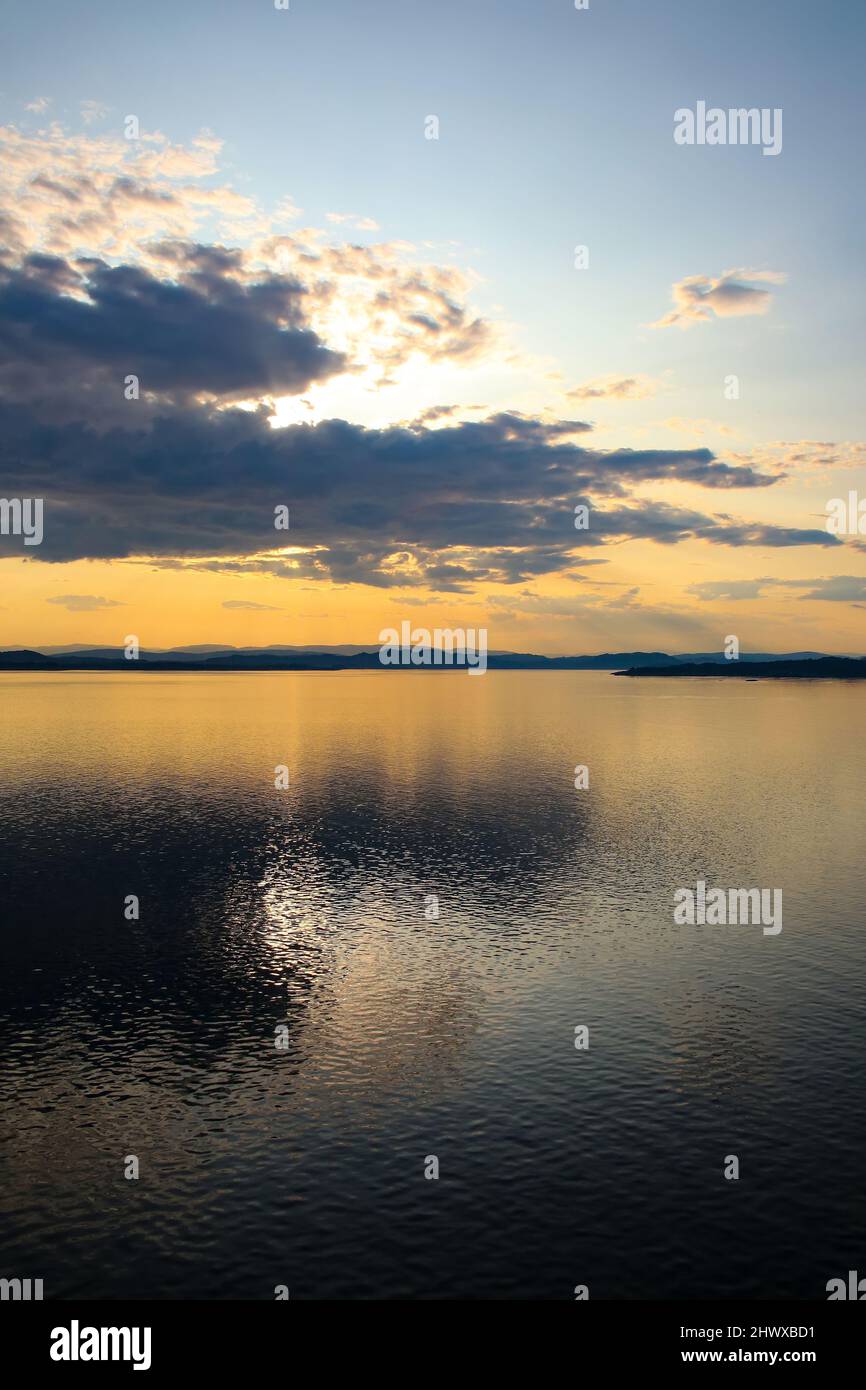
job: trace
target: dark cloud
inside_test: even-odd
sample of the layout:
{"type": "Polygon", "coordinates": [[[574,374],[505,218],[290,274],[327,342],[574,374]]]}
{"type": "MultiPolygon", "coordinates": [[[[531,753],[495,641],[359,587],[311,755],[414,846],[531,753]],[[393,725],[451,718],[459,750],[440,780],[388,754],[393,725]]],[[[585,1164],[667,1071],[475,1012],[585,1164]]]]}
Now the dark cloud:
{"type": "MultiPolygon", "coordinates": [[[[463,591],[481,581],[515,583],[571,569],[585,552],[614,540],[642,538],[669,545],[690,537],[733,546],[833,545],[839,542],[824,530],[808,531],[739,521],[663,504],[631,502],[628,489],[651,480],[682,479],[708,487],[765,487],[776,479],[720,462],[707,450],[602,452],[581,447],[570,438],[581,428],[577,422],[547,423],[511,413],[432,430],[416,425],[373,430],[338,420],[272,430],[266,412],[175,407],[152,416],[141,430],[37,423],[27,406],[0,406],[0,458],[6,494],[45,497],[45,539],[31,557],[43,560],[153,556],[165,563],[184,558],[233,573],[260,572],[382,587],[428,584],[442,591],[463,591]],[[274,530],[274,507],[290,506],[292,531],[274,530]],[[590,529],[574,530],[574,506],[590,505],[590,529]],[[266,555],[288,544],[305,552],[276,557],[266,555]]],[[[21,551],[16,537],[7,537],[0,544],[21,551]]]]}
{"type": "Polygon", "coordinates": [[[605,456],[611,470],[635,477],[670,478],[718,489],[730,489],[768,487],[779,481],[778,476],[767,475],[747,466],[727,464],[716,459],[710,449],[701,448],[692,450],[665,451],[659,450],[634,451],[624,450],[613,452],[605,456]],[[634,460],[634,471],[629,465],[634,460]]]}
{"type": "Polygon", "coordinates": [[[609,530],[614,534],[644,536],[663,544],[672,544],[687,536],[736,547],[748,546],[774,548],[801,546],[833,546],[839,544],[838,538],[821,529],[787,527],[770,524],[735,520],[725,514],[711,516],[661,503],[647,503],[624,510],[607,510],[598,518],[597,529],[603,534],[609,530]]]}
{"type": "MultiPolygon", "coordinates": [[[[151,264],[165,266],[165,278],[143,267],[31,254],[18,267],[0,267],[0,477],[4,496],[44,498],[44,541],[27,556],[44,561],[149,557],[164,565],[191,562],[229,573],[260,573],[381,587],[425,585],[442,592],[465,592],[479,582],[514,584],[572,570],[586,552],[623,539],[648,539],[669,546],[689,537],[732,546],[833,545],[839,540],[825,532],[746,522],[632,497],[636,488],[649,482],[678,481],[716,492],[770,487],[780,479],[749,464],[722,462],[709,449],[600,451],[583,445],[591,426],[580,420],[543,420],[504,410],[483,420],[428,426],[449,419],[448,404],[409,424],[371,430],[339,419],[273,430],[266,411],[231,408],[237,398],[300,392],[349,365],[305,325],[306,288],[292,276],[251,272],[239,251],[168,239],[150,247],[151,264]],[[138,375],[146,399],[123,403],[122,382],[126,374],[138,375]],[[292,531],[275,531],[274,508],[290,507],[292,531]],[[574,530],[575,505],[590,507],[590,529],[574,530]]],[[[437,288],[415,274],[398,283],[402,313],[416,331],[447,339],[451,356],[474,349],[476,329],[449,295],[448,281],[437,288]]],[[[21,553],[20,537],[0,537],[0,553],[21,553]]],[[[139,191],[132,182],[121,192],[132,199],[139,191]]],[[[378,295],[390,304],[395,289],[378,295]]]]}
{"type": "Polygon", "coordinates": [[[56,257],[32,254],[18,268],[0,267],[0,395],[20,401],[56,399],[67,417],[86,402],[92,419],[112,401],[123,401],[123,380],[129,373],[139,377],[141,391],[179,401],[202,394],[227,399],[297,392],[346,368],[344,356],[329,350],[304,322],[304,288],[291,277],[265,274],[250,284],[233,278],[237,260],[230,251],[189,245],[173,255],[173,279],[160,279],[143,268],[88,259],[73,264],[56,257]]]}

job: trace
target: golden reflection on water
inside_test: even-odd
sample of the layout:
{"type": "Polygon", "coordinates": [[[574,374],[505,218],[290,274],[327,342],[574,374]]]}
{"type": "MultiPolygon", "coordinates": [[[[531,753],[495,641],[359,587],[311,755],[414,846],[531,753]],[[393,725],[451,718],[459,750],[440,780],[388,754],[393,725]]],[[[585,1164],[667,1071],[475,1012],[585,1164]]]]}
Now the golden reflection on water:
{"type": "MultiPolygon", "coordinates": [[[[309,1204],[313,1250],[339,1199],[369,1168],[372,1183],[387,1184],[407,1135],[423,1157],[447,1133],[465,1158],[476,1130],[499,1124],[495,1157],[478,1149],[475,1185],[487,1182],[491,1163],[512,1177],[510,1202],[526,1191],[525,1235],[560,1218],[533,1183],[540,1161],[567,1172],[575,1136],[631,1194],[641,1183],[642,1144],[696,1146],[726,1122],[795,1146],[801,1096],[819,1130],[834,1122],[824,1072],[843,1090],[856,1080],[838,1017],[854,1016],[864,969],[863,686],[625,680],[602,673],[370,673],[0,675],[0,794],[8,849],[4,1051],[13,1124],[6,1126],[14,1208],[27,1250],[40,1230],[52,1247],[85,1230],[97,1251],[126,1220],[147,1244],[153,1203],[170,1263],[180,1238],[198,1259],[205,1218],[254,1271],[280,1203],[309,1204]],[[785,930],[768,939],[757,928],[685,929],[673,925],[673,890],[701,878],[721,886],[782,886],[785,930]],[[152,1184],[139,1214],[117,1164],[126,1152],[140,1155],[152,1184]],[[141,892],[142,920],[125,922],[120,905],[127,891],[141,892]],[[590,1023],[591,1053],[575,1063],[573,1028],[590,1023]],[[774,1096],[793,1077],[798,1102],[776,1118],[774,1096]],[[590,767],[590,789],[574,790],[576,764],[590,767]],[[291,773],[287,791],[273,786],[279,765],[291,773]],[[289,1029],[285,1054],[273,1045],[279,1026],[289,1029]],[[220,1223],[226,1203],[235,1223],[227,1237],[220,1223]],[[295,1184],[286,1197],[283,1158],[295,1184]]],[[[600,1217],[577,1195],[581,1232],[600,1217]]],[[[400,1258],[424,1254],[414,1233],[400,1258]]],[[[75,1247],[65,1287],[75,1287],[75,1247]]]]}

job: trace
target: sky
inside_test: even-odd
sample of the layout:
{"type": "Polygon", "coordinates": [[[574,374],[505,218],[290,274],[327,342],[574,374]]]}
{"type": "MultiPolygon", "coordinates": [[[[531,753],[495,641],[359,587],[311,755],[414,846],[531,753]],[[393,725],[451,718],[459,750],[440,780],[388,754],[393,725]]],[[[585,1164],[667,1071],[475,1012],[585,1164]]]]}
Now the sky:
{"type": "Polygon", "coordinates": [[[236,0],[72,7],[52,1],[0,8],[4,68],[0,96],[0,498],[44,499],[44,535],[39,546],[0,534],[0,647],[119,642],[134,633],[144,645],[372,642],[405,619],[426,628],[487,626],[490,647],[558,653],[627,649],[718,650],[735,633],[743,650],[865,651],[866,533],[828,531],[828,502],[866,491],[862,369],[863,62],[866,10],[845,0],[729,0],[723,7],[686,0],[550,0],[446,3],[236,0]],[[781,146],[677,143],[675,113],[698,106],[781,111],[781,146]],[[587,528],[575,529],[575,507],[587,507],[587,528]]]}

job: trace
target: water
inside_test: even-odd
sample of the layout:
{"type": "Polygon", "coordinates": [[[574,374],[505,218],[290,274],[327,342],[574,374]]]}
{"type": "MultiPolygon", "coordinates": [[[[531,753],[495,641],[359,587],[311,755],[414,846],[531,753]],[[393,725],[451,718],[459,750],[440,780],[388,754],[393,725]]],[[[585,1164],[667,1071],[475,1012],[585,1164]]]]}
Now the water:
{"type": "Polygon", "coordinates": [[[0,1276],[44,1277],[46,1297],[271,1298],[280,1283],[296,1298],[565,1298],[586,1283],[592,1298],[825,1297],[826,1280],[866,1266],[863,1047],[866,865],[864,687],[839,683],[628,680],[601,673],[361,673],[0,675],[2,810],[0,1276]],[[673,890],[701,878],[712,885],[783,888],[784,931],[674,925],[673,890]],[[589,765],[590,789],[574,790],[574,765],[589,765]],[[140,921],[124,919],[126,895],[140,897],[140,921]],[[725,1156],[739,1156],[740,1180],[724,1180],[725,1156]],[[577,1025],[590,1027],[589,1051],[574,1049],[577,1025]],[[278,764],[290,768],[289,791],[273,787],[278,764]],[[440,1180],[424,1180],[425,1158],[436,1155],[440,1180]],[[137,1182],[123,1177],[128,1155],[141,1163],[137,1182]],[[431,894],[439,897],[439,920],[424,915],[431,894]]]}

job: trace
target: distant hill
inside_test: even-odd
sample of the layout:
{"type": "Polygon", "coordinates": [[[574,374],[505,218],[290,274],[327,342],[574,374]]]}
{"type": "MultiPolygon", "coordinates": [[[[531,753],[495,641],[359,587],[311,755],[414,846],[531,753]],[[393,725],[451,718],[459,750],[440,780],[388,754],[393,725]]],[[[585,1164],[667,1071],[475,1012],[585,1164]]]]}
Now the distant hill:
{"type": "Polygon", "coordinates": [[[44,669],[56,669],[56,660],[37,651],[26,649],[19,649],[0,652],[0,669],[15,670],[44,669]]]}
{"type": "MultiPolygon", "coordinates": [[[[62,647],[0,651],[0,670],[186,671],[407,669],[450,670],[452,666],[381,667],[378,642],[365,647],[353,645],[310,647],[281,646],[241,648],[206,645],[142,651],[137,661],[126,660],[120,647],[62,647]]],[[[744,668],[754,676],[767,666],[769,675],[800,674],[788,668],[809,665],[809,675],[826,674],[816,669],[816,663],[842,663],[845,670],[858,664],[856,659],[814,653],[742,654],[739,661],[727,661],[722,653],[696,654],[669,654],[662,652],[625,652],[551,657],[538,654],[490,651],[486,660],[489,669],[554,670],[604,670],[623,674],[744,675],[744,668]]]]}
{"type": "MultiPolygon", "coordinates": [[[[813,651],[799,651],[795,652],[775,654],[771,653],[741,653],[739,659],[748,663],[805,660],[823,658],[829,654],[813,651]]],[[[697,653],[679,654],[674,660],[679,663],[698,664],[712,663],[728,665],[732,664],[722,651],[721,652],[697,653]]]]}
{"type": "MultiPolygon", "coordinates": [[[[137,662],[125,659],[121,648],[93,648],[47,654],[30,650],[0,652],[0,670],[121,670],[182,671],[391,669],[396,670],[450,670],[453,666],[382,667],[377,644],[368,649],[286,648],[200,650],[182,649],[164,652],[142,651],[137,662]]],[[[622,665],[659,664],[677,660],[659,652],[608,653],[597,656],[549,657],[528,653],[490,652],[486,660],[489,669],[521,669],[564,670],[587,669],[610,670],[622,665]]]]}
{"type": "MultiPolygon", "coordinates": [[[[225,644],[197,644],[165,649],[160,648],[142,649],[141,657],[148,660],[159,659],[199,662],[220,655],[292,655],[300,653],[315,653],[353,655],[378,649],[377,643],[363,645],[315,646],[272,645],[265,647],[247,647],[239,648],[225,644]]],[[[47,646],[38,649],[47,656],[73,656],[84,659],[123,659],[123,645],[111,647],[89,647],[80,643],[66,646],[47,646]]]]}

